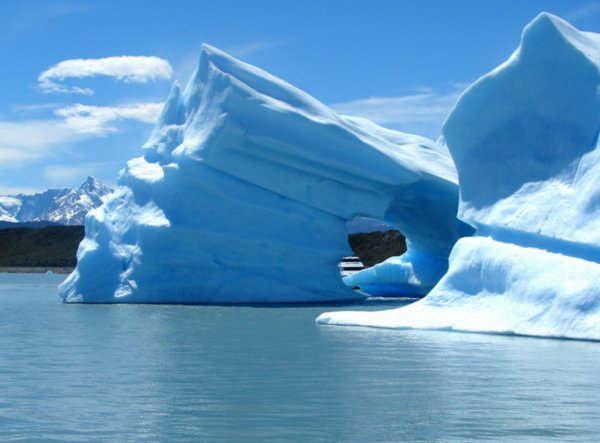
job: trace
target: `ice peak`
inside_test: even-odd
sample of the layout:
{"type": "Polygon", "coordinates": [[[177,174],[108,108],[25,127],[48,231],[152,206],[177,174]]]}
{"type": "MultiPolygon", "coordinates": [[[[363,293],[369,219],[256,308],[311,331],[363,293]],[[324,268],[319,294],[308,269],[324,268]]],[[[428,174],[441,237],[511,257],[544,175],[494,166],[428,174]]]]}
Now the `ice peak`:
{"type": "Polygon", "coordinates": [[[228,59],[235,59],[224,51],[214,46],[207,43],[202,43],[201,48],[201,56],[203,55],[209,58],[213,58],[218,57],[228,59]]]}
{"type": "Polygon", "coordinates": [[[184,93],[186,104],[198,102],[197,95],[208,85],[223,89],[232,85],[244,89],[246,93],[264,98],[269,97],[311,115],[319,116],[334,119],[332,112],[315,98],[285,81],[257,67],[244,62],[211,45],[203,44],[201,48],[201,53],[198,66],[184,93]],[[217,77],[223,82],[219,86],[215,85],[217,77]],[[214,76],[220,72],[221,76],[214,76]]]}
{"type": "Polygon", "coordinates": [[[524,29],[522,34],[521,43],[522,50],[543,55],[544,57],[555,58],[557,50],[562,47],[573,48],[579,53],[592,62],[596,67],[600,67],[600,52],[597,47],[600,45],[600,35],[589,32],[582,32],[563,19],[548,12],[542,12],[535,17],[524,29]]]}
{"type": "Polygon", "coordinates": [[[570,24],[561,18],[551,13],[542,10],[525,28],[525,33],[531,28],[539,27],[548,26],[558,29],[562,26],[567,26],[570,28],[574,28],[570,24]]]}
{"type": "Polygon", "coordinates": [[[185,123],[185,108],[181,94],[181,88],[178,81],[175,81],[172,86],[158,121],[157,127],[168,125],[179,125],[185,123]]]}

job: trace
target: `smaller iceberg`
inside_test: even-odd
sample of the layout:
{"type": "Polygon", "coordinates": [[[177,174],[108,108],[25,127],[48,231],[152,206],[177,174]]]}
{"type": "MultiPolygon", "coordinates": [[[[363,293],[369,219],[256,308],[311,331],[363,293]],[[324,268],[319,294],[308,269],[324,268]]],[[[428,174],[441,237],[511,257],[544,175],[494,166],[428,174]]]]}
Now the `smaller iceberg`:
{"type": "Polygon", "coordinates": [[[318,323],[380,327],[442,329],[600,340],[600,34],[580,31],[556,16],[542,13],[524,29],[520,46],[507,61],[474,83],[462,96],[444,125],[444,137],[458,170],[460,186],[459,218],[477,229],[474,237],[459,239],[450,256],[448,271],[425,298],[407,307],[381,312],[343,312],[323,314],[317,319],[318,323]]]}
{"type": "Polygon", "coordinates": [[[372,296],[393,297],[422,297],[430,291],[445,273],[448,267],[448,259],[444,256],[437,257],[430,254],[422,254],[418,251],[410,251],[400,256],[391,257],[384,261],[373,266],[347,276],[343,280],[347,286],[360,288],[360,290],[372,296]]]}

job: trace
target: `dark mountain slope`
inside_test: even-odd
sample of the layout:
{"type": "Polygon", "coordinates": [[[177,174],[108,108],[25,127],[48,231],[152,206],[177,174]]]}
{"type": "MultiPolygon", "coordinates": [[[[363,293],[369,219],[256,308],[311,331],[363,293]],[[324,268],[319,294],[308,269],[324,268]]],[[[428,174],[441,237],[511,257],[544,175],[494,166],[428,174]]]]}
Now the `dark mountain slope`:
{"type": "Polygon", "coordinates": [[[0,229],[0,267],[73,267],[76,263],[76,250],[84,235],[84,228],[80,226],[48,226],[40,229],[26,228],[12,228],[0,229]]]}

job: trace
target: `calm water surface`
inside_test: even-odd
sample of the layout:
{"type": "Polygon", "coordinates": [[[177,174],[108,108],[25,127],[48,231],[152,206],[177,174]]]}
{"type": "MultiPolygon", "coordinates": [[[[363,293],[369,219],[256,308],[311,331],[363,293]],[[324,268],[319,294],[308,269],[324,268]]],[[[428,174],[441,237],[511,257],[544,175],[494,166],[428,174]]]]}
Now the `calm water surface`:
{"type": "MultiPolygon", "coordinates": [[[[314,325],[314,318],[327,308],[248,308],[184,306],[103,306],[63,305],[58,301],[55,288],[61,276],[1,274],[0,279],[0,441],[78,441],[143,442],[210,441],[239,442],[282,441],[366,442],[385,441],[597,441],[600,434],[600,343],[596,343],[439,332],[350,329],[314,325]]],[[[381,309],[389,305],[368,304],[358,309],[381,309]]]]}

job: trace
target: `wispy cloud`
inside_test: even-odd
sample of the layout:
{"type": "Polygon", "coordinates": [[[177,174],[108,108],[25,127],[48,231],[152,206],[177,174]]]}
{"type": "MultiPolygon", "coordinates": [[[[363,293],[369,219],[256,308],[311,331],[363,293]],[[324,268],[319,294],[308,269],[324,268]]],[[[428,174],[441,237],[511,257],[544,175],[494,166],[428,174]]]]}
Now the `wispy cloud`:
{"type": "Polygon", "coordinates": [[[81,138],[81,135],[76,133],[62,121],[51,119],[45,120],[39,119],[37,120],[15,121],[0,121],[0,156],[2,160],[0,168],[7,168],[17,166],[25,161],[30,161],[51,155],[54,149],[75,141],[81,138]]]}
{"type": "Polygon", "coordinates": [[[31,114],[42,113],[45,111],[50,111],[66,105],[63,103],[42,103],[40,104],[16,104],[11,106],[11,111],[20,114],[31,114]]]}
{"type": "Polygon", "coordinates": [[[256,42],[251,42],[226,48],[224,51],[236,57],[247,57],[256,53],[271,49],[275,47],[281,46],[285,43],[274,41],[254,41],[256,42]]]}
{"type": "MultiPolygon", "coordinates": [[[[286,42],[262,40],[224,47],[216,46],[233,56],[240,58],[247,58],[259,53],[281,46],[285,46],[286,42]]],[[[200,55],[200,46],[182,55],[179,59],[174,61],[174,68],[176,79],[185,85],[197,66],[200,55]]]]}
{"type": "Polygon", "coordinates": [[[94,59],[71,59],[62,61],[52,66],[40,74],[38,78],[38,85],[41,91],[48,93],[71,93],[89,95],[94,93],[93,89],[74,86],[67,86],[62,83],[65,79],[74,78],[80,79],[99,76],[110,77],[126,82],[137,83],[144,83],[160,79],[170,79],[172,75],[172,68],[168,61],[155,56],[118,56],[94,59]]]}
{"type": "Polygon", "coordinates": [[[369,97],[331,105],[333,109],[340,113],[364,117],[368,118],[380,124],[410,132],[414,132],[433,137],[438,136],[444,120],[456,102],[461,93],[465,89],[465,84],[456,84],[451,91],[444,93],[438,93],[430,88],[420,88],[412,94],[399,96],[383,97],[369,97]]]}
{"type": "Polygon", "coordinates": [[[16,38],[23,34],[28,32],[33,29],[46,28],[50,24],[64,17],[75,14],[88,13],[94,10],[94,6],[89,2],[71,2],[53,1],[51,2],[40,2],[33,7],[25,2],[14,3],[17,8],[15,13],[7,17],[3,15],[3,24],[0,28],[0,35],[3,39],[10,38],[16,38]]]}
{"type": "Polygon", "coordinates": [[[565,18],[570,21],[575,21],[587,18],[596,15],[600,14],[600,1],[594,1],[580,6],[565,14],[565,18]]]}
{"type": "Polygon", "coordinates": [[[121,162],[87,162],[74,165],[62,164],[56,164],[50,165],[44,168],[43,177],[51,185],[57,185],[61,186],[66,182],[76,183],[81,182],[90,175],[95,176],[104,170],[110,167],[113,167],[121,162]]]}
{"type": "Polygon", "coordinates": [[[117,128],[113,124],[118,121],[123,120],[133,120],[150,124],[155,123],[161,111],[163,104],[160,102],[152,102],[148,103],[138,103],[116,106],[96,106],[77,104],[55,110],[56,115],[64,118],[64,124],[79,134],[85,134],[102,136],[107,134],[116,132],[117,128]]]}
{"type": "Polygon", "coordinates": [[[55,110],[56,118],[12,121],[0,121],[0,169],[16,167],[27,161],[32,161],[57,156],[70,144],[84,140],[109,134],[117,131],[116,122],[124,120],[132,120],[147,123],[153,123],[157,118],[162,107],[162,103],[136,103],[111,107],[91,106],[77,104],[55,110]]]}

